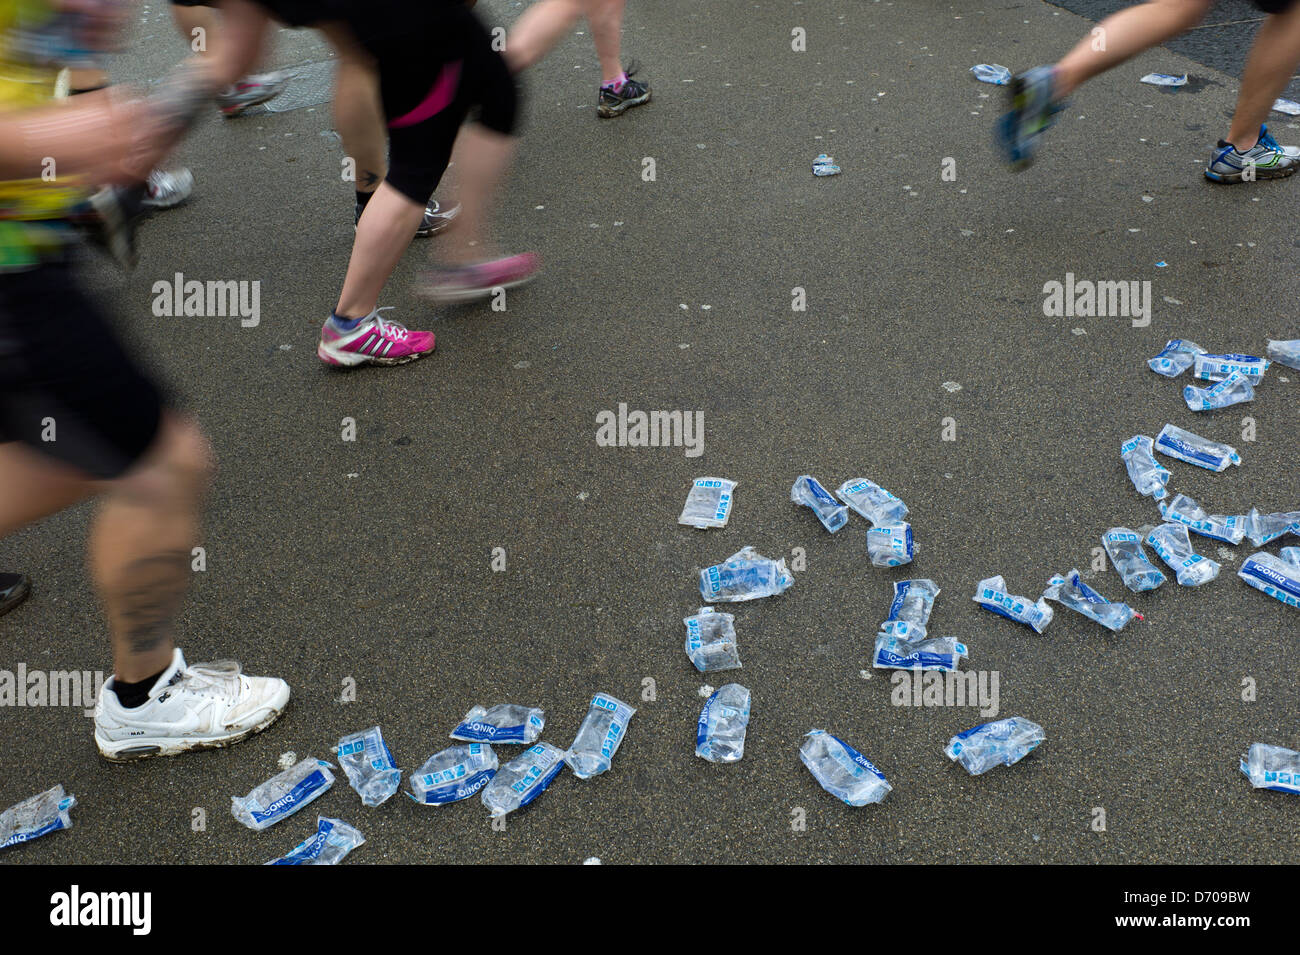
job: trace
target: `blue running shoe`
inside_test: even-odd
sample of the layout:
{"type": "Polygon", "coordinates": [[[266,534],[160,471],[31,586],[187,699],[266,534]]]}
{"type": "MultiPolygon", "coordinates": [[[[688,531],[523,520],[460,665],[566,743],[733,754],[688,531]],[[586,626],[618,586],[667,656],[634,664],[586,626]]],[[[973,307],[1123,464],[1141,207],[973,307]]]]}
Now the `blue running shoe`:
{"type": "Polygon", "coordinates": [[[1267,179],[1285,178],[1295,173],[1300,161],[1290,157],[1265,133],[1266,138],[1262,138],[1254,147],[1241,153],[1230,143],[1220,140],[1212,152],[1212,158],[1204,173],[1207,179],[1219,183],[1230,184],[1267,179]]]}
{"type": "Polygon", "coordinates": [[[1054,116],[1064,108],[1065,102],[1055,96],[1055,69],[1050,66],[1040,66],[1014,77],[1009,86],[1010,111],[999,118],[994,134],[1006,161],[1016,170],[1027,168],[1033,160],[1041,134],[1055,123],[1054,116]]]}

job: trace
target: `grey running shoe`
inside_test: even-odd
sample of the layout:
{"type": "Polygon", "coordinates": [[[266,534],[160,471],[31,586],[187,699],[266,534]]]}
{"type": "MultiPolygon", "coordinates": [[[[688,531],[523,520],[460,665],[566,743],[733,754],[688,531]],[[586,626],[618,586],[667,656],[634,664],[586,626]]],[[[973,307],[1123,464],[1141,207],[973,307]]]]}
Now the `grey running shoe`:
{"type": "Polygon", "coordinates": [[[598,117],[609,118],[620,115],[628,109],[649,102],[652,93],[648,84],[627,78],[618,92],[609,87],[601,87],[598,99],[598,117]]]}
{"type": "Polygon", "coordinates": [[[217,96],[217,103],[223,115],[229,118],[237,116],[255,106],[265,103],[281,93],[288,84],[290,76],[281,70],[262,74],[250,75],[228,87],[217,96]]]}
{"type": "Polygon", "coordinates": [[[181,204],[191,195],[194,185],[193,173],[186,166],[172,170],[154,169],[148,176],[145,184],[146,188],[141,201],[144,206],[155,209],[167,209],[181,204]]]}
{"type": "Polygon", "coordinates": [[[1231,144],[1221,140],[1213,150],[1210,164],[1205,171],[1206,178],[1219,183],[1231,184],[1260,179],[1285,178],[1295,173],[1300,160],[1288,157],[1278,147],[1267,145],[1263,139],[1246,152],[1240,152],[1231,144]]]}

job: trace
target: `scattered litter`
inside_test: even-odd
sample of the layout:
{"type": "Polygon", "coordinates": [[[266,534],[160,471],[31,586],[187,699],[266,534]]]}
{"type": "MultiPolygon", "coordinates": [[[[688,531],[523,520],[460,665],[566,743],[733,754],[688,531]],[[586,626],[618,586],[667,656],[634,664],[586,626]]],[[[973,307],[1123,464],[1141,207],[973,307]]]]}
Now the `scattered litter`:
{"type": "Polygon", "coordinates": [[[1041,635],[1053,619],[1054,612],[1041,597],[1035,601],[1028,598],[1011,595],[1007,592],[1005,582],[1000,574],[980,581],[977,587],[977,593],[972,599],[990,611],[1030,627],[1041,635]]]}
{"type": "Polygon", "coordinates": [[[724,763],[739,761],[743,757],[745,739],[751,704],[750,691],[742,685],[731,683],[723,686],[710,696],[702,710],[697,725],[695,754],[706,761],[724,763]]]}
{"type": "Polygon", "coordinates": [[[924,627],[928,622],[935,600],[941,589],[932,579],[907,579],[894,582],[894,595],[885,623],[897,620],[924,627]]]}
{"type": "Polygon", "coordinates": [[[266,863],[266,865],[338,865],[354,849],[365,843],[365,838],[358,830],[339,819],[318,816],[316,834],[304,841],[284,856],[266,863]]]}
{"type": "Polygon", "coordinates": [[[1215,442],[1167,423],[1154,441],[1154,449],[1167,456],[1217,472],[1222,472],[1230,466],[1242,464],[1240,456],[1234,448],[1226,444],[1215,442]]]}
{"type": "Polygon", "coordinates": [[[810,508],[828,531],[833,534],[847,523],[847,508],[833,497],[815,478],[809,475],[801,475],[795,480],[791,490],[791,502],[810,508]]]}
{"type": "Polygon", "coordinates": [[[1155,263],[1155,267],[1160,268],[1166,268],[1168,263],[1162,260],[1155,263]]]}
{"type": "Polygon", "coordinates": [[[1292,368],[1300,369],[1300,339],[1294,340],[1277,341],[1271,340],[1267,341],[1266,355],[1272,360],[1292,368]]]}
{"type": "Polygon", "coordinates": [[[1245,535],[1256,547],[1260,547],[1287,534],[1300,535],[1300,511],[1261,514],[1258,510],[1252,507],[1243,521],[1245,535]]]}
{"type": "Polygon", "coordinates": [[[1166,577],[1147,557],[1141,546],[1141,536],[1126,527],[1112,527],[1102,536],[1102,543],[1113,566],[1120,575],[1126,587],[1135,593],[1153,590],[1165,583],[1166,577]]]}
{"type": "Polygon", "coordinates": [[[711,606],[700,607],[698,614],[682,619],[687,629],[685,648],[692,663],[698,671],[705,672],[740,668],[737,639],[734,627],[734,615],[726,613],[717,613],[711,606]]]}
{"type": "Polygon", "coordinates": [[[232,815],[249,829],[262,830],[290,816],[331,788],[334,782],[330,764],[322,760],[306,758],[255,788],[244,797],[232,797],[232,815]]]}
{"type": "Polygon", "coordinates": [[[1153,452],[1153,439],[1144,435],[1135,435],[1121,446],[1121,456],[1125,463],[1128,475],[1137,491],[1144,496],[1149,496],[1158,501],[1167,496],[1166,486],[1170,478],[1170,472],[1156,461],[1153,452]]]}
{"type": "Polygon", "coordinates": [[[1210,388],[1201,388],[1189,384],[1183,389],[1184,400],[1191,411],[1204,411],[1224,408],[1237,404],[1252,401],[1254,397],[1254,389],[1248,377],[1235,369],[1226,377],[1210,388]]]}
{"type": "Polygon", "coordinates": [[[487,708],[477,704],[468,711],[450,735],[450,739],[498,744],[531,744],[540,737],[545,724],[545,715],[543,709],[515,704],[503,703],[487,708]]]}
{"type": "Polygon", "coordinates": [[[1184,74],[1180,76],[1167,74],[1155,73],[1149,73],[1141,78],[1140,82],[1149,85],[1165,87],[1181,87],[1187,84],[1188,80],[1188,75],[1184,74]]]}
{"type": "Polygon", "coordinates": [[[1009,84],[1011,77],[1011,72],[1007,67],[995,64],[977,64],[970,69],[977,79],[982,82],[994,85],[1004,86],[1009,84]]]}
{"type": "Polygon", "coordinates": [[[816,158],[813,163],[813,171],[815,176],[823,177],[836,175],[841,172],[841,168],[835,164],[831,157],[823,153],[816,158]]]}
{"type": "Polygon", "coordinates": [[[593,697],[588,713],[564,759],[577,777],[586,779],[608,770],[626,732],[628,722],[637,710],[606,694],[598,694],[593,697]]]}
{"type": "Polygon", "coordinates": [[[704,684],[696,691],[701,698],[706,698],[712,695],[714,688],[710,685],[704,684]]]}
{"type": "Polygon", "coordinates": [[[285,770],[289,769],[299,761],[296,753],[292,751],[288,751],[279,755],[278,762],[279,769],[285,770]]]}
{"type": "Polygon", "coordinates": [[[784,558],[774,561],[764,557],[748,545],[723,562],[700,571],[700,591],[706,603],[744,601],[781,594],[793,584],[794,579],[787,569],[784,558]]]}
{"type": "Polygon", "coordinates": [[[12,847],[72,826],[69,810],[77,804],[73,795],[66,795],[60,783],[50,789],[16,804],[0,813],[0,849],[12,847]]]}
{"type": "Polygon", "coordinates": [[[1045,740],[1045,734],[1041,726],[1021,717],[1013,717],[977,726],[954,736],[943,750],[949,758],[958,762],[972,775],[979,775],[998,766],[1010,766],[1021,760],[1045,740]]]}
{"type": "Polygon", "coordinates": [[[914,624],[904,620],[892,620],[881,623],[881,632],[876,636],[873,660],[873,668],[924,671],[932,670],[950,672],[956,670],[960,660],[969,656],[968,646],[953,637],[928,637],[924,624],[914,624]]]}
{"type": "MultiPolygon", "coordinates": [[[[1300,564],[1287,561],[1261,550],[1247,558],[1238,572],[1238,576],[1249,585],[1294,608],[1300,608],[1300,564]]],[[[1294,556],[1296,548],[1287,548],[1294,556]]]]}
{"type": "Polygon", "coordinates": [[[898,521],[878,524],[866,531],[866,550],[873,566],[882,567],[895,567],[910,563],[914,557],[915,547],[911,526],[905,522],[898,521]]]}
{"type": "Polygon", "coordinates": [[[1146,538],[1146,542],[1175,573],[1179,585],[1193,587],[1210,582],[1218,577],[1221,565],[1209,558],[1194,553],[1186,524],[1167,522],[1153,529],[1146,538]]]}
{"type": "Polygon", "coordinates": [[[1254,356],[1235,354],[1200,354],[1195,357],[1193,376],[1202,380],[1221,381],[1229,377],[1232,373],[1237,372],[1249,380],[1252,385],[1259,385],[1270,363],[1267,359],[1254,356]]]}
{"type": "Polygon", "coordinates": [[[900,522],[908,513],[908,508],[900,499],[880,486],[865,478],[860,477],[844,482],[835,493],[850,507],[874,525],[900,522]]]}
{"type": "Polygon", "coordinates": [[[1245,517],[1236,516],[1210,515],[1189,496],[1180,493],[1170,502],[1161,502],[1159,506],[1162,516],[1167,520],[1183,524],[1200,535],[1230,544],[1235,546],[1240,543],[1244,534],[1245,517]]]}
{"type": "Polygon", "coordinates": [[[954,393],[961,390],[962,386],[956,382],[950,381],[942,383],[942,387],[946,390],[954,393]]]}
{"type": "Polygon", "coordinates": [[[550,744],[543,741],[532,746],[503,766],[490,783],[482,792],[481,801],[494,819],[526,806],[545,790],[564,767],[565,752],[550,744]]]}
{"type": "Polygon", "coordinates": [[[1083,336],[1087,334],[1086,329],[1080,327],[1076,327],[1071,329],[1072,334],[1076,336],[1083,336]]]}
{"type": "Polygon", "coordinates": [[[336,748],[339,765],[346,775],[352,788],[359,794],[364,805],[372,808],[381,804],[397,792],[400,787],[402,773],[396,766],[394,757],[383,739],[380,728],[376,725],[362,732],[351,734],[340,739],[336,748]]]}
{"type": "Polygon", "coordinates": [[[882,772],[864,756],[842,740],[820,729],[812,729],[805,737],[800,749],[800,758],[822,788],[850,806],[860,806],[881,802],[892,788],[882,772]]]}
{"type": "Polygon", "coordinates": [[[1282,98],[1277,98],[1273,104],[1272,109],[1283,114],[1295,116],[1300,115],[1300,103],[1282,98]]]}
{"type": "Polygon", "coordinates": [[[1240,769],[1249,779],[1253,787],[1271,789],[1276,791],[1300,794],[1300,753],[1286,748],[1255,742],[1241,758],[1240,769]]]}
{"type": "Polygon", "coordinates": [[[447,748],[431,756],[410,778],[410,795],[413,800],[424,805],[442,805],[471,797],[489,783],[498,770],[498,758],[489,744],[476,742],[447,748]]]}
{"type": "Polygon", "coordinates": [[[1280,549],[1280,556],[1282,561],[1290,565],[1300,571],[1300,547],[1289,546],[1280,549]]]}
{"type": "Polygon", "coordinates": [[[589,857],[588,859],[584,860],[583,865],[600,865],[602,864],[601,860],[597,857],[589,857]]]}
{"type": "Polygon", "coordinates": [[[701,529],[725,526],[729,518],[733,500],[733,495],[737,482],[722,478],[712,477],[701,477],[694,481],[677,523],[701,529]]]}
{"type": "Polygon", "coordinates": [[[1056,574],[1049,579],[1047,588],[1043,594],[1043,599],[1056,601],[1115,632],[1121,631],[1133,618],[1145,619],[1126,604],[1110,602],[1081,579],[1077,569],[1072,569],[1067,579],[1056,574]]]}

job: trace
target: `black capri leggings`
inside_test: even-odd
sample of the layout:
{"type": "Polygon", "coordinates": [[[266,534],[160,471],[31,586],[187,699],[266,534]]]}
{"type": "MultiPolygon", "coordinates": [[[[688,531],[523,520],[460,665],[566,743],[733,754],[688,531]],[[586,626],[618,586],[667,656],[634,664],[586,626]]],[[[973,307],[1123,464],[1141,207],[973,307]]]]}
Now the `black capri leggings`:
{"type": "Polygon", "coordinates": [[[440,11],[437,50],[430,51],[427,37],[417,35],[402,39],[399,50],[387,49],[379,59],[381,96],[388,127],[390,147],[388,183],[421,206],[429,200],[446,169],[458,130],[470,115],[489,129],[507,136],[516,130],[520,94],[503,58],[492,47],[491,35],[469,10],[459,5],[440,11]]]}

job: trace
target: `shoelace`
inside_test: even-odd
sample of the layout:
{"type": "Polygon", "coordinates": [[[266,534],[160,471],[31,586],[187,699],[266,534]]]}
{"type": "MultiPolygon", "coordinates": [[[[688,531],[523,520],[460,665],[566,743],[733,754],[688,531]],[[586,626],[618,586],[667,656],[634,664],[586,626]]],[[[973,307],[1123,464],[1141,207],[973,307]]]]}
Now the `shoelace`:
{"type": "Polygon", "coordinates": [[[1258,145],[1262,145],[1269,149],[1280,153],[1282,150],[1280,146],[1269,131],[1265,131],[1258,141],[1258,145]]]}
{"type": "Polygon", "coordinates": [[[386,310],[390,310],[395,307],[390,306],[377,308],[373,314],[377,329],[381,336],[396,341],[403,341],[409,336],[409,330],[403,324],[395,322],[385,321],[378,313],[386,310]]]}
{"type": "Polygon", "coordinates": [[[241,665],[233,660],[221,660],[207,663],[198,663],[187,665],[180,678],[188,690],[205,695],[219,696],[233,702],[239,697],[241,665]]]}

